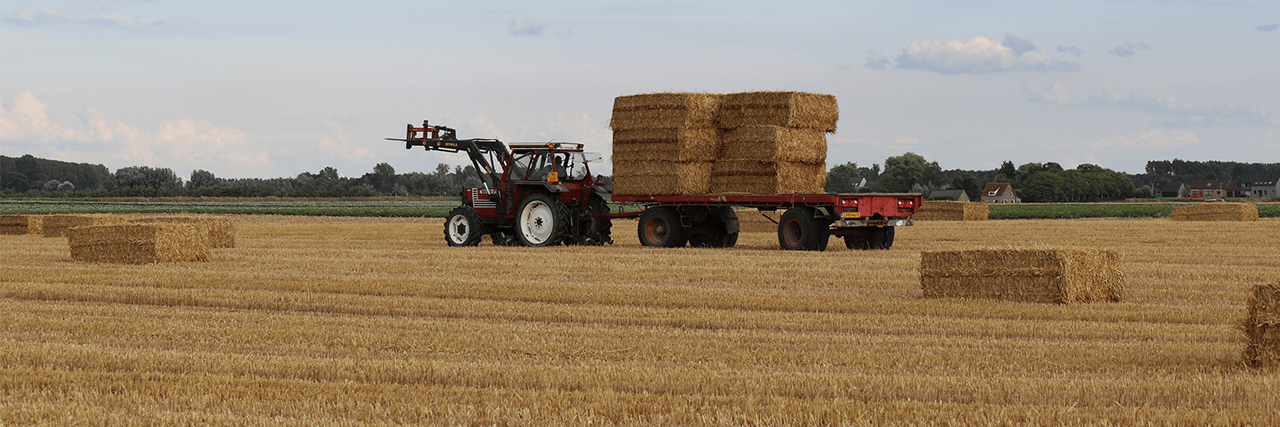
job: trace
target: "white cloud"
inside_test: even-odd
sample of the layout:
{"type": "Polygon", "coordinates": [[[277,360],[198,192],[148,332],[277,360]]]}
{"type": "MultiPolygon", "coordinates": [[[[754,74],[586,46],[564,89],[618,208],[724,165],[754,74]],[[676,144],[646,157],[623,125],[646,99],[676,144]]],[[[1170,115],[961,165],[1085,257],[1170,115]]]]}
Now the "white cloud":
{"type": "Polygon", "coordinates": [[[1166,148],[1200,144],[1199,136],[1188,131],[1174,130],[1167,133],[1161,130],[1154,129],[1127,135],[1115,135],[1087,143],[1089,147],[1097,149],[1113,148],[1124,149],[1135,149],[1166,148]]]}
{"type": "Polygon", "coordinates": [[[1260,126],[1280,126],[1280,117],[1265,110],[1241,107],[1229,104],[1198,105],[1172,97],[1153,97],[1131,92],[1125,93],[1103,90],[1097,95],[1083,99],[1072,97],[1067,88],[1059,83],[1054,83],[1048,89],[1030,93],[1030,100],[1034,102],[1088,108],[1106,108],[1136,110],[1167,116],[1158,122],[1164,127],[1183,127],[1195,125],[1224,124],[1246,124],[1260,126]]]}
{"type": "Polygon", "coordinates": [[[926,40],[915,42],[903,49],[902,55],[898,56],[896,69],[921,69],[944,74],[954,74],[1011,71],[1073,71],[1079,69],[1079,64],[1051,56],[1039,50],[1034,50],[1034,45],[1027,41],[1007,33],[1005,43],[982,37],[975,37],[968,41],[942,41],[926,40]],[[1006,46],[1012,43],[1015,47],[1006,46]]]}
{"type": "Polygon", "coordinates": [[[367,147],[351,144],[349,137],[344,132],[338,122],[331,120],[327,120],[321,125],[325,132],[318,142],[318,147],[321,153],[331,156],[336,156],[346,160],[357,160],[374,157],[367,147]]]}
{"type": "Polygon", "coordinates": [[[1260,25],[1255,27],[1257,31],[1264,32],[1275,32],[1279,27],[1280,29],[1280,24],[1268,24],[1266,25],[1260,25]]]}
{"type": "Polygon", "coordinates": [[[540,36],[542,32],[547,26],[545,23],[534,21],[525,16],[521,16],[514,19],[509,23],[508,28],[509,33],[513,35],[527,35],[540,36]]]}
{"type": "Polygon", "coordinates": [[[206,120],[197,120],[187,117],[165,121],[151,131],[145,131],[120,121],[113,121],[90,107],[82,117],[82,127],[72,128],[52,121],[48,114],[48,105],[38,99],[30,92],[25,91],[15,95],[12,109],[0,106],[0,141],[26,147],[30,154],[84,162],[169,167],[181,175],[187,170],[196,168],[228,171],[244,176],[258,176],[273,169],[274,165],[265,150],[255,150],[242,131],[217,126],[206,120]]]}
{"type": "Polygon", "coordinates": [[[872,69],[885,69],[889,64],[889,59],[875,49],[871,49],[866,52],[866,60],[864,64],[864,67],[872,69]]]}
{"type": "Polygon", "coordinates": [[[1055,49],[1062,53],[1073,54],[1077,57],[1081,57],[1084,52],[1075,45],[1068,46],[1064,45],[1060,45],[1055,49]]]}
{"type": "Polygon", "coordinates": [[[1072,99],[1071,94],[1063,84],[1054,82],[1048,89],[1032,93],[1032,100],[1038,102],[1054,104],[1070,104],[1072,99]]]}
{"type": "Polygon", "coordinates": [[[1125,58],[1134,56],[1139,51],[1144,51],[1149,49],[1149,46],[1142,42],[1135,43],[1126,41],[1123,46],[1116,46],[1107,52],[1110,54],[1119,57],[1125,58]]]}
{"type": "Polygon", "coordinates": [[[132,17],[117,13],[110,13],[89,17],[83,17],[64,7],[52,7],[46,6],[31,10],[23,10],[7,17],[0,18],[0,21],[12,24],[21,25],[55,24],[60,23],[79,23],[94,24],[113,27],[136,29],[145,28],[159,28],[164,26],[164,22],[137,16],[132,17]]]}

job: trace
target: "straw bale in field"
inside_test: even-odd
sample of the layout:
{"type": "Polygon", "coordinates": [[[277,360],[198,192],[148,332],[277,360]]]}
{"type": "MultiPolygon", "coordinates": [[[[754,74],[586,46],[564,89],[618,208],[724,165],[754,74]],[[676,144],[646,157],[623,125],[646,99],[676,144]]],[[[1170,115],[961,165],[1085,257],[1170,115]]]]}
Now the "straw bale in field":
{"type": "Polygon", "coordinates": [[[801,92],[747,92],[725,95],[719,112],[719,123],[721,128],[728,129],[757,125],[769,125],[796,128],[820,129],[827,132],[835,132],[839,113],[838,105],[834,96],[801,92]]]}
{"type": "Polygon", "coordinates": [[[709,192],[712,162],[689,162],[685,163],[656,161],[624,162],[614,162],[613,193],[619,195],[635,195],[639,196],[662,195],[705,194],[709,192]]]}
{"type": "Polygon", "coordinates": [[[130,223],[167,223],[194,224],[200,232],[205,233],[208,238],[208,243],[211,248],[235,248],[235,232],[233,221],[228,218],[208,216],[172,216],[168,217],[155,217],[131,219],[130,223]]]}
{"type": "Polygon", "coordinates": [[[983,203],[948,201],[926,201],[912,217],[917,220],[938,221],[981,221],[989,219],[989,207],[983,203]]]}
{"type": "Polygon", "coordinates": [[[766,125],[758,126],[743,126],[726,131],[723,138],[724,158],[733,159],[758,160],[772,162],[794,162],[814,164],[825,163],[827,151],[826,133],[821,129],[806,128],[800,129],[766,125]]]}
{"type": "Polygon", "coordinates": [[[43,234],[42,223],[43,225],[42,217],[38,215],[0,215],[0,234],[7,235],[36,234],[43,234]]]}
{"type": "Polygon", "coordinates": [[[1252,203],[1211,203],[1173,208],[1172,219],[1176,221],[1255,221],[1259,219],[1257,205],[1252,203]]]}
{"type": "Polygon", "coordinates": [[[1249,299],[1246,318],[1243,324],[1244,331],[1248,339],[1244,354],[1245,361],[1251,367],[1280,367],[1280,283],[1254,286],[1253,293],[1249,299]]]}
{"type": "Polygon", "coordinates": [[[673,161],[680,162],[713,161],[720,156],[721,137],[719,128],[704,128],[682,127],[680,128],[656,128],[616,130],[613,134],[613,161],[673,161]]]}
{"type": "Polygon", "coordinates": [[[124,218],[116,215],[48,215],[44,216],[42,225],[44,237],[62,237],[67,236],[70,228],[96,225],[119,224],[124,222],[124,218]]]}
{"type": "Polygon", "coordinates": [[[170,223],[126,223],[128,224],[99,225],[76,227],[69,230],[68,237],[72,259],[76,261],[138,264],[164,262],[197,261],[207,261],[209,257],[208,236],[194,224],[170,223]]]}
{"type": "Polygon", "coordinates": [[[723,160],[715,162],[711,176],[711,193],[716,194],[819,194],[824,193],[826,176],[825,165],[787,162],[764,162],[752,160],[723,160]]]}
{"type": "Polygon", "coordinates": [[[1119,301],[1124,297],[1123,275],[1116,252],[1101,250],[1047,249],[980,249],[976,250],[922,252],[920,273],[924,296],[930,298],[960,297],[998,299],[1011,301],[1067,304],[1076,302],[1119,301]]]}
{"type": "Polygon", "coordinates": [[[716,127],[721,95],[708,93],[651,93],[616,97],[609,126],[614,130],[691,127],[705,128],[716,127]]]}

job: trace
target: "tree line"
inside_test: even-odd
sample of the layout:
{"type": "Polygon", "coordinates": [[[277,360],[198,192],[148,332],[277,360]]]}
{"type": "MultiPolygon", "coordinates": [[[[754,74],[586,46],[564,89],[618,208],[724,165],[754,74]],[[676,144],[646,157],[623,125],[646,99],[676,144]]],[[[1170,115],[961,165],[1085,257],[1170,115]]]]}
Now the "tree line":
{"type": "Polygon", "coordinates": [[[472,166],[453,168],[441,162],[432,173],[413,172],[398,175],[390,164],[378,163],[371,172],[358,177],[342,177],[334,167],[326,167],[315,173],[304,172],[290,178],[220,178],[206,170],[194,170],[186,181],[170,168],[141,166],[123,167],[111,174],[105,166],[41,159],[28,155],[18,158],[0,156],[0,197],[178,197],[366,197],[389,196],[450,196],[459,194],[464,187],[481,185],[472,166]]]}

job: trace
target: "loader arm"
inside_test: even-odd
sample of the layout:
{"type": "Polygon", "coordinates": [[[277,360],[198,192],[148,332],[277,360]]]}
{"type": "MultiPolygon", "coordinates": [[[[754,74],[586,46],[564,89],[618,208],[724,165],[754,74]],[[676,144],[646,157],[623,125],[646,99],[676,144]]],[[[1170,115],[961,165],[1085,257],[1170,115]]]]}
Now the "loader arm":
{"type": "Polygon", "coordinates": [[[438,125],[432,126],[425,120],[422,127],[415,127],[411,124],[407,126],[406,139],[388,138],[384,139],[405,142],[405,148],[410,149],[416,146],[421,146],[430,151],[438,151],[454,153],[459,152],[466,152],[472,162],[481,181],[491,188],[499,188],[501,180],[501,173],[496,170],[494,166],[507,164],[510,154],[505,144],[495,139],[482,139],[478,138],[458,140],[454,129],[438,125]]]}

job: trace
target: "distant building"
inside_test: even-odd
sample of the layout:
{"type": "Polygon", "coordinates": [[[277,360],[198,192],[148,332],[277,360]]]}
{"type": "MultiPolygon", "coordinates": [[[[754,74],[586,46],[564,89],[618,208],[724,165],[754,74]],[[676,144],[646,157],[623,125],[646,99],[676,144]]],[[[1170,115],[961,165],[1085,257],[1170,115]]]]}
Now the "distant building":
{"type": "Polygon", "coordinates": [[[930,193],[929,199],[939,200],[944,199],[965,202],[969,202],[970,198],[964,190],[960,189],[951,189],[949,190],[936,190],[930,193]]]}
{"type": "Polygon", "coordinates": [[[1241,180],[1241,186],[1244,197],[1261,198],[1275,198],[1280,197],[1280,173],[1272,173],[1268,174],[1264,174],[1249,176],[1241,180]]]}
{"type": "Polygon", "coordinates": [[[1242,190],[1237,180],[1195,180],[1189,187],[1189,197],[1196,198],[1214,198],[1241,197],[1242,190]]]}
{"type": "Polygon", "coordinates": [[[1020,199],[1016,197],[1010,183],[988,183],[981,194],[981,201],[984,203],[1019,203],[1020,199]]]}
{"type": "Polygon", "coordinates": [[[1167,198],[1183,198],[1188,196],[1189,190],[1187,186],[1183,183],[1171,183],[1164,186],[1160,193],[1160,197],[1167,198]]]}

